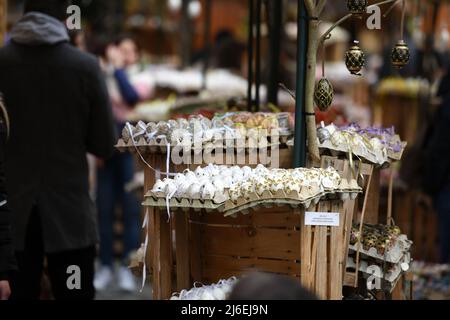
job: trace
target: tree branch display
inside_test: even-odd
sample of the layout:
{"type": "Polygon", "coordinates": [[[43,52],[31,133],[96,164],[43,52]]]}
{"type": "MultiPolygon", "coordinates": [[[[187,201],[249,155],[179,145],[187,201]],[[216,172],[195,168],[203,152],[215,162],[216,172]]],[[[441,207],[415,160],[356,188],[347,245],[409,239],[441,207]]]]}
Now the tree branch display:
{"type": "MultiPolygon", "coordinates": [[[[316,130],[317,130],[316,121],[314,114],[314,100],[316,77],[317,55],[319,48],[324,45],[324,41],[330,37],[333,30],[340,25],[352,17],[356,16],[356,14],[351,12],[340,19],[336,22],[324,33],[320,35],[319,32],[320,16],[327,3],[327,0],[320,0],[316,1],[310,0],[305,0],[305,4],[309,14],[309,38],[307,58],[307,65],[306,86],[305,95],[306,93],[305,105],[307,136],[308,150],[311,158],[315,160],[320,159],[316,130]]],[[[367,6],[367,0],[365,3],[364,13],[372,7],[392,3],[396,3],[402,0],[386,0],[367,6]]],[[[390,7],[388,11],[392,10],[390,7]]]]}

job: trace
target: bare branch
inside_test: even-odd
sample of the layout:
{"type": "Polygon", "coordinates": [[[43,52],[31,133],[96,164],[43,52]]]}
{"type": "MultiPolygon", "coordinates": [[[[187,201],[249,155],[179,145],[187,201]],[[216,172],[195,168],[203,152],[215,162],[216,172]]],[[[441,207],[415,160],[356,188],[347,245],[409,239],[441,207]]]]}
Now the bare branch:
{"type": "Polygon", "coordinates": [[[305,2],[306,8],[308,12],[308,13],[310,16],[314,16],[314,11],[315,7],[313,1],[314,0],[304,0],[305,2]]]}
{"type": "MultiPolygon", "coordinates": [[[[350,13],[345,16],[332,25],[320,38],[319,40],[319,44],[323,42],[327,37],[336,27],[340,25],[353,16],[354,15],[350,13]]],[[[369,10],[371,7],[378,6],[394,2],[396,2],[399,0],[387,0],[376,3],[367,7],[369,10]]]]}
{"type": "Polygon", "coordinates": [[[400,0],[398,0],[394,2],[390,7],[383,15],[383,16],[385,19],[397,4],[400,0]]]}
{"type": "Polygon", "coordinates": [[[319,16],[320,16],[327,2],[327,0],[319,0],[318,6],[317,4],[315,11],[316,9],[316,15],[319,16]]]}
{"type": "Polygon", "coordinates": [[[353,16],[354,15],[350,13],[348,14],[339,20],[335,23],[321,36],[319,40],[319,43],[322,43],[330,34],[336,27],[340,25],[353,16]]]}

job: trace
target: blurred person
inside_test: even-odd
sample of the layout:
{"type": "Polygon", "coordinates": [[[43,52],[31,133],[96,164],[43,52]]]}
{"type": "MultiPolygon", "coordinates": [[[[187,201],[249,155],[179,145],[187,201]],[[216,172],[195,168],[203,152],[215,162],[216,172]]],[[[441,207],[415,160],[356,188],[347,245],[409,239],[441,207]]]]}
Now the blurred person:
{"type": "Polygon", "coordinates": [[[220,31],[219,31],[215,37],[214,42],[211,46],[211,48],[203,48],[194,55],[191,62],[194,65],[203,63],[208,54],[211,68],[226,69],[235,73],[238,74],[242,73],[242,61],[245,50],[245,45],[244,45],[238,41],[230,30],[225,29],[220,31]]]}
{"type": "Polygon", "coordinates": [[[433,123],[429,140],[427,143],[425,155],[425,170],[423,186],[424,190],[434,199],[434,205],[438,215],[438,229],[440,241],[440,255],[442,263],[450,263],[450,125],[450,68],[441,81],[438,93],[438,96],[442,102],[436,113],[433,123]]]}
{"type": "MultiPolygon", "coordinates": [[[[129,154],[116,152],[114,156],[108,161],[99,163],[97,170],[97,205],[99,213],[100,235],[100,261],[101,265],[96,274],[94,283],[97,290],[105,290],[114,278],[114,266],[113,241],[115,214],[117,207],[121,208],[122,220],[124,226],[123,239],[124,248],[117,274],[119,288],[125,291],[136,291],[136,282],[134,277],[127,266],[130,256],[140,245],[140,205],[139,201],[133,192],[126,190],[126,186],[133,181],[135,172],[133,155],[129,154]]],[[[109,93],[115,118],[117,129],[121,131],[125,126],[129,114],[140,100],[144,100],[150,96],[151,88],[137,81],[133,82],[130,68],[135,68],[139,60],[138,48],[133,39],[124,36],[117,41],[108,43],[101,48],[102,63],[107,81],[109,93]]]]}
{"type": "Polygon", "coordinates": [[[2,101],[2,97],[0,95],[0,300],[7,300],[11,293],[9,281],[12,274],[10,273],[16,270],[16,265],[14,256],[14,252],[12,244],[10,220],[10,213],[7,200],[4,170],[4,158],[7,138],[9,130],[9,121],[7,113],[2,101]]]}
{"type": "Polygon", "coordinates": [[[11,31],[11,42],[0,50],[0,87],[10,114],[11,128],[5,163],[6,178],[10,209],[13,213],[12,230],[19,272],[11,278],[12,300],[39,300],[44,261],[45,257],[54,297],[59,300],[87,300],[95,298],[95,290],[93,285],[95,256],[98,237],[95,206],[88,193],[88,171],[85,153],[91,153],[100,158],[107,158],[113,153],[116,136],[106,85],[96,58],[80,51],[69,44],[69,36],[64,22],[70,0],[26,0],[23,16],[11,31]],[[72,291],[67,284],[71,275],[78,279],[82,289],[72,291]],[[70,271],[70,266],[75,266],[76,271],[70,271]]]}
{"type": "Polygon", "coordinates": [[[237,283],[232,292],[228,300],[234,301],[245,300],[318,300],[315,296],[307,290],[302,287],[299,281],[287,276],[282,276],[273,274],[261,273],[256,273],[244,278],[237,283]]]}
{"type": "Polygon", "coordinates": [[[85,33],[81,30],[71,30],[70,32],[69,30],[70,43],[74,46],[80,50],[84,52],[87,52],[87,47],[85,33]]]}

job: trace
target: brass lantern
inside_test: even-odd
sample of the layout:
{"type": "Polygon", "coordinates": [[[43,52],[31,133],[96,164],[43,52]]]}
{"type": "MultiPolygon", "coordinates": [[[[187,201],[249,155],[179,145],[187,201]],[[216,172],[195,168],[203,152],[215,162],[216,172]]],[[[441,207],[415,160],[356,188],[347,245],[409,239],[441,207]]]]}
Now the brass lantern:
{"type": "Polygon", "coordinates": [[[365,64],[365,55],[364,53],[358,45],[360,43],[356,40],[354,46],[352,46],[346,53],[345,62],[348,70],[349,70],[351,74],[357,75],[361,75],[360,72],[361,71],[365,64]]]}
{"type": "Polygon", "coordinates": [[[347,7],[349,12],[355,15],[362,15],[366,13],[366,9],[368,5],[368,0],[347,0],[347,7]]]}
{"type": "Polygon", "coordinates": [[[392,51],[391,58],[392,63],[396,68],[401,69],[408,64],[408,63],[410,59],[410,51],[408,46],[404,40],[400,40],[396,45],[392,51]]]}
{"type": "Polygon", "coordinates": [[[325,112],[329,109],[333,101],[334,95],[334,91],[333,87],[331,83],[328,79],[324,78],[320,79],[316,86],[314,95],[316,106],[318,107],[320,111],[325,112]]]}

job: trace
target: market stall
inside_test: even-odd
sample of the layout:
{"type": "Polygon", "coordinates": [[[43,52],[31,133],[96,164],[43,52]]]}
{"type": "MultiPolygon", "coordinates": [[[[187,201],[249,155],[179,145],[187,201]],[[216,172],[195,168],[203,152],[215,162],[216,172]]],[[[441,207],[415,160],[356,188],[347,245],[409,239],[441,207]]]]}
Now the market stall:
{"type": "MultiPolygon", "coordinates": [[[[285,274],[296,278],[322,299],[342,300],[344,286],[365,287],[369,283],[364,278],[373,276],[384,284],[374,289],[386,293],[401,292],[404,273],[409,269],[411,243],[392,222],[392,209],[388,210],[386,221],[381,221],[379,209],[380,171],[401,159],[406,144],[392,129],[364,128],[354,125],[344,127],[316,125],[313,103],[322,111],[327,111],[333,98],[333,86],[324,76],[314,87],[317,51],[336,25],[366,10],[367,1],[348,3],[349,14],[319,37],[316,20],[299,15],[299,25],[308,20],[310,32],[307,56],[299,50],[298,57],[299,65],[306,61],[310,67],[299,71],[306,72],[306,90],[297,91],[296,127],[292,128],[289,123],[290,114],[252,113],[237,113],[217,114],[211,119],[200,116],[183,119],[127,125],[117,146],[122,152],[134,152],[145,166],[145,197],[146,217],[144,225],[147,230],[145,267],[153,268],[152,281],[155,299],[169,299],[173,292],[182,292],[181,297],[197,282],[208,284],[224,284],[225,279],[242,276],[253,270],[285,274]],[[299,168],[298,151],[306,146],[301,128],[306,121],[309,157],[306,168],[299,168]],[[379,273],[369,271],[377,265],[379,273]]],[[[356,43],[346,54],[347,69],[356,75],[364,66],[364,54],[356,43]]],[[[256,99],[249,98],[249,106],[260,108],[259,72],[259,32],[256,28],[256,99]]],[[[393,49],[392,62],[400,68],[409,60],[408,48],[403,42],[393,49]]],[[[316,7],[310,1],[298,2],[310,17],[318,17],[327,1],[319,1],[316,7]]],[[[252,22],[260,23],[260,3],[251,8],[252,22]]],[[[385,1],[380,4],[392,3],[397,1],[385,1]]],[[[405,298],[401,293],[395,298],[405,298]]]]}

